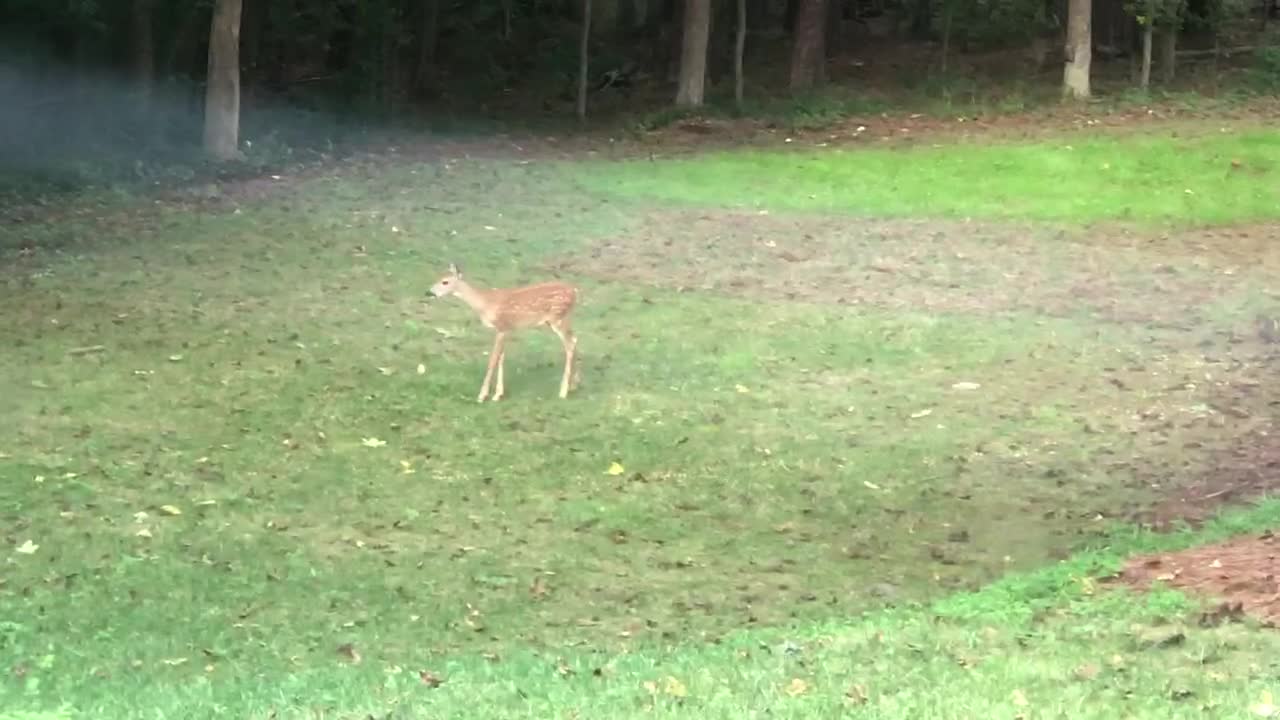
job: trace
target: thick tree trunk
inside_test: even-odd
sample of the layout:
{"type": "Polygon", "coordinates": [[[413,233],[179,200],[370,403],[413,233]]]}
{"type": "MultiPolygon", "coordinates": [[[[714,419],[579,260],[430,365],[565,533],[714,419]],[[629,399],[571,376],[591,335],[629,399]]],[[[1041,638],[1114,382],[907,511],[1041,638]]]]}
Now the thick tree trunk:
{"type": "Polygon", "coordinates": [[[238,156],[240,108],[239,36],[242,0],[216,0],[210,33],[205,111],[204,144],[206,152],[219,160],[230,160],[238,156]]]}
{"type": "Polygon", "coordinates": [[[586,117],[589,73],[589,42],[591,33],[592,15],[592,0],[583,0],[582,11],[582,22],[579,53],[579,78],[577,94],[577,105],[576,109],[579,122],[585,123],[586,117]]]}
{"type": "Polygon", "coordinates": [[[790,71],[790,88],[793,93],[809,90],[823,82],[826,56],[825,46],[827,11],[827,0],[801,0],[796,20],[790,71]]]}
{"type": "Polygon", "coordinates": [[[1154,25],[1151,18],[1148,17],[1143,25],[1141,55],[1141,64],[1139,78],[1139,87],[1143,90],[1149,90],[1152,59],[1153,31],[1154,25]]]}
{"type": "Polygon", "coordinates": [[[1160,65],[1162,81],[1167,84],[1174,81],[1176,73],[1176,63],[1178,31],[1176,27],[1170,27],[1160,33],[1160,65]]]}
{"type": "Polygon", "coordinates": [[[1069,0],[1066,38],[1063,92],[1067,99],[1084,99],[1090,96],[1090,76],[1092,41],[1092,0],[1069,0]]]}
{"type": "Polygon", "coordinates": [[[748,27],[747,18],[747,0],[737,0],[737,27],[734,62],[735,94],[735,104],[738,109],[742,109],[744,101],[744,70],[743,66],[747,31],[748,27]]]}
{"type": "Polygon", "coordinates": [[[147,117],[154,85],[155,69],[155,55],[152,10],[154,0],[132,0],[132,65],[136,94],[136,109],[141,117],[147,117]]]}
{"type": "Polygon", "coordinates": [[[676,105],[690,107],[700,107],[704,101],[708,43],[709,39],[711,15],[711,0],[686,0],[684,12],[680,67],[676,105]]]}

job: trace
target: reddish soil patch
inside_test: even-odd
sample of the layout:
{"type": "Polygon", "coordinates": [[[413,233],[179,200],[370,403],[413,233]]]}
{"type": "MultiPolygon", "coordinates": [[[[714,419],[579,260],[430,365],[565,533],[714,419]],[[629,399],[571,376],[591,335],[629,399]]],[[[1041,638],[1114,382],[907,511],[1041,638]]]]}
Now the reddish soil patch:
{"type": "Polygon", "coordinates": [[[1181,552],[1141,556],[1131,559],[1118,580],[1143,589],[1156,582],[1221,602],[1218,608],[1202,617],[1202,623],[1210,623],[1241,612],[1254,616],[1268,627],[1280,626],[1280,540],[1271,531],[1263,534],[1190,549],[1181,552]]]}

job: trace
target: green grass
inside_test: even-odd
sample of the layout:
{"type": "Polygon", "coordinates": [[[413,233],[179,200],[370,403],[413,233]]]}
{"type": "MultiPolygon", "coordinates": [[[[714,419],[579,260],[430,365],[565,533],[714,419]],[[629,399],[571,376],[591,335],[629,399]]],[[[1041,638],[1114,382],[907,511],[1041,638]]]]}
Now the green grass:
{"type": "Polygon", "coordinates": [[[640,159],[629,163],[584,165],[579,171],[583,184],[607,195],[675,203],[851,213],[880,216],[994,217],[1082,223],[1117,220],[1146,224],[1216,223],[1280,218],[1280,191],[1275,181],[1280,153],[1280,138],[1270,131],[1228,132],[1187,136],[1165,129],[1148,136],[1101,137],[1065,136],[1053,142],[993,145],[979,141],[942,147],[802,149],[771,152],[729,152],[655,164],[640,159]]]}
{"type": "MultiPolygon", "coordinates": [[[[1188,259],[1169,247],[1079,247],[1048,233],[1008,237],[949,224],[899,231],[842,216],[789,215],[786,195],[762,199],[771,216],[731,216],[716,206],[738,202],[732,187],[695,196],[694,220],[656,204],[598,202],[562,166],[462,160],[444,166],[390,161],[298,183],[273,199],[205,206],[143,205],[29,225],[0,246],[33,245],[2,277],[9,304],[1,320],[0,516],[10,548],[0,586],[1,711],[71,709],[76,717],[344,717],[751,716],[979,717],[1016,711],[1009,699],[1019,689],[1037,716],[1077,715],[1084,698],[1125,705],[1135,717],[1169,717],[1209,702],[1237,713],[1262,689],[1273,641],[1238,629],[1188,630],[1188,642],[1152,663],[1129,626],[1183,618],[1191,606],[1174,596],[1085,598],[1078,576],[1113,567],[1119,552],[1275,524],[1274,504],[1192,536],[1134,537],[1125,520],[1160,498],[1152,477],[1168,488],[1191,481],[1266,410],[1266,397],[1223,399],[1216,384],[1196,383],[1212,350],[1233,361],[1256,348],[1239,340],[1226,310],[1265,304],[1272,257],[1268,250],[1225,277],[1215,248],[1188,259]],[[508,352],[508,399],[496,405],[474,403],[490,337],[460,303],[424,302],[424,291],[451,261],[482,283],[504,284],[560,271],[584,287],[578,321],[583,383],[567,401],[557,400],[558,344],[549,333],[521,336],[508,352]],[[1194,333],[1123,319],[1139,312],[1206,312],[1194,333]],[[1058,290],[1105,282],[1107,304],[1064,300],[1058,290]],[[1106,542],[1112,550],[1038,571],[1076,549],[1106,542]],[[1254,403],[1241,418],[1206,409],[1221,403],[1254,403]],[[1209,653],[1225,677],[1192,674],[1209,653]],[[818,253],[808,260],[779,260],[778,247],[818,253]],[[1099,668],[1087,683],[1064,680],[1086,663],[1099,668]],[[866,705],[844,697],[853,684],[866,686],[866,705]],[[867,274],[865,260],[893,264],[892,272],[867,274]],[[438,689],[423,683],[422,670],[445,678],[438,689]]],[[[725,155],[704,161],[645,164],[655,176],[721,172],[725,155]]],[[[1211,365],[1220,382],[1253,380],[1260,364],[1211,365]]],[[[826,160],[833,173],[861,172],[863,158],[850,152],[826,160]]],[[[958,145],[940,167],[962,168],[980,149],[958,145]]],[[[572,170],[590,177],[633,170],[594,164],[572,170]]],[[[989,153],[1056,153],[1052,148],[992,148],[989,153]]]]}

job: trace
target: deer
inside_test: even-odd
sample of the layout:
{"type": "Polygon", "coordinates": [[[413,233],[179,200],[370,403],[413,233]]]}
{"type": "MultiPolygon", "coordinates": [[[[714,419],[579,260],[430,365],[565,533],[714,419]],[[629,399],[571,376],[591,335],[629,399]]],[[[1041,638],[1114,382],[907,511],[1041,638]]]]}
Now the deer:
{"type": "Polygon", "coordinates": [[[571,314],[576,304],[578,292],[574,286],[556,280],[508,289],[481,289],[467,282],[456,265],[451,263],[448,271],[429,291],[431,297],[442,298],[452,295],[462,300],[476,313],[483,324],[496,332],[484,379],[477,400],[482,403],[489,399],[491,383],[497,370],[492,401],[500,401],[504,395],[504,375],[505,345],[508,335],[519,330],[546,325],[559,337],[564,350],[565,364],[559,392],[560,399],[566,398],[569,392],[577,340],[571,326],[571,314]]]}

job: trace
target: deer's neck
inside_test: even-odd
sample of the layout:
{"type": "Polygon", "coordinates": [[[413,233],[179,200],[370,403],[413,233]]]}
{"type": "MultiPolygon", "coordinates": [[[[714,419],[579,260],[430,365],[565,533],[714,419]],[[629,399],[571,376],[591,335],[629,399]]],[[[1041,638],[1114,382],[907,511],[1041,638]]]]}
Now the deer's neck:
{"type": "Polygon", "coordinates": [[[487,316],[490,306],[488,295],[486,292],[463,281],[459,281],[455,294],[478,314],[483,318],[487,316]]]}

